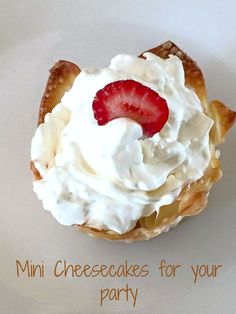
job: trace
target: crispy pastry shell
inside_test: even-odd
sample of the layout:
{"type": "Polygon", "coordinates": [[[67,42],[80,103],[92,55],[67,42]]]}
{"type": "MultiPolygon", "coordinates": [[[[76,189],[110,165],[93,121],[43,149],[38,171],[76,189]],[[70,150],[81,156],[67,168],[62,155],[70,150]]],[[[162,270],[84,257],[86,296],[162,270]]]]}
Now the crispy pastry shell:
{"type": "MultiPolygon", "coordinates": [[[[204,78],[202,73],[197,64],[171,41],[168,41],[163,44],[148,51],[164,59],[168,58],[170,54],[178,56],[182,61],[185,73],[185,82],[187,86],[193,89],[200,99],[205,114],[215,121],[210,133],[211,161],[202,178],[185,186],[178,197],[172,204],[161,207],[158,214],[155,212],[149,216],[140,218],[134,228],[128,232],[120,234],[110,230],[98,230],[86,225],[76,225],[81,231],[97,237],[112,240],[119,240],[129,242],[136,240],[147,240],[154,237],[176,225],[181,221],[183,217],[195,215],[202,211],[205,208],[210,188],[221,176],[220,162],[217,157],[215,149],[216,145],[224,142],[226,133],[233,125],[236,119],[236,113],[228,108],[218,100],[207,102],[207,96],[204,78]]],[[[80,69],[73,63],[67,61],[59,60],[50,71],[50,75],[46,87],[40,106],[38,124],[43,123],[45,114],[51,111],[60,101],[65,92],[70,89],[76,76],[80,73],[80,69]]],[[[33,161],[31,161],[31,168],[35,180],[41,179],[40,175],[34,165],[33,161]]]]}

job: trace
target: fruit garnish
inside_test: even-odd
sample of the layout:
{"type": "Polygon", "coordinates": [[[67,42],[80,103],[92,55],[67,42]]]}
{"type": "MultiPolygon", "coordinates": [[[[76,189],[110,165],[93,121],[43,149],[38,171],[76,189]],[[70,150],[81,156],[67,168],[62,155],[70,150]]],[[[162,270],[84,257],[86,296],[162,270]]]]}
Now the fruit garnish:
{"type": "Polygon", "coordinates": [[[142,126],[144,136],[151,137],[162,129],[168,119],[169,111],[166,100],[162,98],[159,94],[150,88],[145,86],[138,82],[133,80],[120,80],[108,84],[97,92],[92,105],[94,113],[94,117],[97,121],[98,125],[104,125],[114,119],[123,117],[133,119],[142,126]]]}

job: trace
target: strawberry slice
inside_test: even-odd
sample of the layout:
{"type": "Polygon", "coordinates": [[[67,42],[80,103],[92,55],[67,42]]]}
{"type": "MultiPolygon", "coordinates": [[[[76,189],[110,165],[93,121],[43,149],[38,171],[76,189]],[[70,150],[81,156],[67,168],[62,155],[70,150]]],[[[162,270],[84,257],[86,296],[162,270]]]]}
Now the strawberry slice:
{"type": "Polygon", "coordinates": [[[160,97],[158,93],[136,81],[132,80],[121,80],[110,83],[96,93],[92,106],[94,113],[94,117],[97,121],[98,125],[104,125],[114,119],[124,117],[132,119],[141,125],[143,130],[144,136],[150,137],[161,130],[167,121],[168,120],[169,112],[166,100],[160,97]]]}

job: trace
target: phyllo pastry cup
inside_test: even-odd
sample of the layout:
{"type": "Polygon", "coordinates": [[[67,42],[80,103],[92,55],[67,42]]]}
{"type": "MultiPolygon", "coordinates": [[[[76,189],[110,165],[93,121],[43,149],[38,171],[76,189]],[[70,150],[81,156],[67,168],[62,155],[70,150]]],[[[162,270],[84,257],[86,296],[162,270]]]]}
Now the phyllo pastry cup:
{"type": "MultiPolygon", "coordinates": [[[[201,212],[206,206],[209,192],[213,184],[219,180],[222,174],[218,153],[216,146],[224,142],[227,132],[234,124],[236,117],[236,113],[225,106],[222,102],[215,100],[208,102],[206,88],[203,75],[198,65],[185,53],[169,40],[161,45],[148,51],[164,59],[168,58],[169,55],[175,55],[182,61],[185,74],[185,85],[194,90],[200,100],[204,113],[214,121],[209,138],[211,156],[211,160],[202,177],[198,180],[184,186],[176,200],[172,203],[161,207],[159,213],[155,212],[149,216],[140,218],[133,229],[125,233],[121,234],[111,230],[99,230],[91,227],[85,224],[81,225],[76,225],[81,231],[97,237],[112,240],[120,240],[130,242],[134,240],[146,240],[154,237],[176,225],[186,216],[192,216],[201,212]]],[[[40,106],[38,124],[42,123],[46,114],[50,111],[59,103],[65,92],[71,88],[74,80],[81,70],[74,64],[70,62],[61,60],[52,67],[43,97],[40,106]]],[[[35,180],[40,180],[41,176],[31,160],[31,168],[35,180]]]]}

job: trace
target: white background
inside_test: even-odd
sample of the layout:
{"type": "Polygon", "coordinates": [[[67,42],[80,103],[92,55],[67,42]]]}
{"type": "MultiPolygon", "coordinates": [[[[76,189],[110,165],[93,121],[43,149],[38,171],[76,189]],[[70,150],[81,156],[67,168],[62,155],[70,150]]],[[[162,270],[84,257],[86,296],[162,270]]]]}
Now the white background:
{"type": "Polygon", "coordinates": [[[205,75],[209,99],[217,98],[236,110],[235,92],[236,80],[236,1],[222,1],[170,1],[119,0],[53,1],[0,0],[0,179],[1,213],[0,236],[0,313],[53,313],[96,313],[199,314],[236,314],[236,212],[235,173],[236,128],[231,131],[225,144],[221,148],[224,177],[212,190],[206,210],[198,216],[187,219],[170,232],[150,241],[131,244],[108,242],[91,238],[70,227],[61,226],[44,210],[32,191],[31,174],[29,170],[30,142],[36,127],[38,108],[50,66],[60,58],[76,62],[81,68],[107,65],[113,56],[122,52],[136,55],[169,39],[177,44],[199,63],[205,75]],[[129,263],[148,264],[150,272],[148,277],[135,279],[61,278],[56,279],[50,274],[57,259],[65,259],[72,264],[121,264],[127,259],[129,263]],[[106,302],[101,309],[99,302],[99,289],[109,287],[123,287],[127,282],[130,287],[139,289],[136,307],[123,299],[119,302],[106,302]],[[35,263],[43,261],[46,268],[46,279],[16,278],[15,259],[23,261],[28,259],[35,263]],[[196,264],[223,264],[222,270],[215,279],[200,279],[195,285],[189,267],[196,264]],[[175,279],[160,277],[158,271],[159,261],[164,258],[169,263],[183,265],[175,279]]]}

